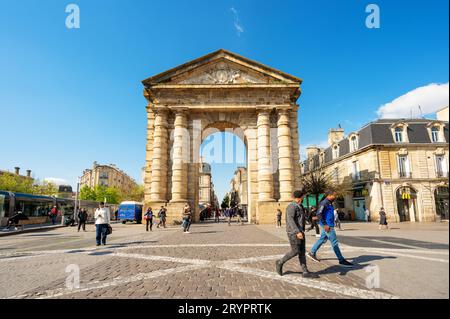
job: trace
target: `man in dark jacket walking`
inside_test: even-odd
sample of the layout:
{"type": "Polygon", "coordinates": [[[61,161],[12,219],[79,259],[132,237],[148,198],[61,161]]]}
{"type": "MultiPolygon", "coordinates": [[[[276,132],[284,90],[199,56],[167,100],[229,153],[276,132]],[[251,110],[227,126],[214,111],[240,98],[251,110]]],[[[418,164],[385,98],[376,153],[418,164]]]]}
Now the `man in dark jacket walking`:
{"type": "Polygon", "coordinates": [[[84,232],[87,230],[85,229],[88,216],[87,211],[84,209],[80,209],[78,214],[78,218],[79,222],[78,225],[78,232],[79,232],[81,228],[81,226],[84,232]]]}
{"type": "Polygon", "coordinates": [[[354,265],[346,260],[343,256],[340,250],[335,230],[335,220],[333,202],[336,198],[336,191],[328,191],[325,193],[325,197],[320,203],[317,212],[317,218],[321,227],[323,228],[321,236],[318,240],[314,245],[308,255],[313,261],[319,262],[319,259],[315,256],[320,247],[329,239],[340,265],[346,267],[353,267],[354,265]]]}
{"type": "Polygon", "coordinates": [[[293,193],[294,200],[290,203],[286,209],[286,230],[291,247],[291,251],[279,260],[276,261],[276,271],[281,277],[283,272],[282,270],[284,263],[296,256],[298,256],[303,273],[302,276],[306,278],[317,278],[317,275],[310,273],[306,265],[305,246],[305,237],[304,233],[307,214],[304,208],[301,204],[303,198],[306,194],[304,191],[298,190],[293,193]]]}

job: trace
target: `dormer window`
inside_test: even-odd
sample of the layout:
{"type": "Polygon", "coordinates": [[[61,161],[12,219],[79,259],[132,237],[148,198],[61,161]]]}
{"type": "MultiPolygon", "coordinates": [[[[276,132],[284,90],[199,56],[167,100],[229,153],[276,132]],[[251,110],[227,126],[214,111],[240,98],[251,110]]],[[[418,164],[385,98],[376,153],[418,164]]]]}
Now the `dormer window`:
{"type": "Polygon", "coordinates": [[[403,129],[402,127],[399,127],[395,128],[395,141],[396,143],[400,143],[403,142],[403,129]]]}
{"type": "Polygon", "coordinates": [[[333,159],[335,159],[339,157],[339,145],[335,144],[332,148],[332,155],[333,159]]]}
{"type": "Polygon", "coordinates": [[[445,141],[444,130],[444,124],[441,122],[437,121],[433,121],[427,124],[427,129],[431,142],[434,143],[444,142],[445,141]]]}
{"type": "Polygon", "coordinates": [[[440,128],[437,126],[433,126],[431,129],[431,139],[433,143],[440,142],[439,133],[440,133],[440,128]]]}
{"type": "Polygon", "coordinates": [[[354,151],[358,150],[359,145],[358,145],[359,143],[357,134],[351,134],[349,137],[350,152],[354,152],[354,151]]]}
{"type": "Polygon", "coordinates": [[[407,131],[408,127],[408,123],[404,122],[396,122],[398,123],[394,123],[391,127],[391,132],[392,132],[395,143],[409,143],[407,131]]]}

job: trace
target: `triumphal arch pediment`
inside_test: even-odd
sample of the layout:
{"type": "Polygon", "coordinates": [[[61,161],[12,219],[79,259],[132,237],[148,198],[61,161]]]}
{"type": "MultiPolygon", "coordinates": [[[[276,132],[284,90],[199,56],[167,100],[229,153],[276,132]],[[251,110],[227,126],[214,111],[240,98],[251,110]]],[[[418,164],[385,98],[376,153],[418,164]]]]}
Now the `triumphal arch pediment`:
{"type": "Polygon", "coordinates": [[[197,210],[198,204],[198,172],[200,145],[205,138],[216,131],[231,130],[244,141],[247,151],[248,189],[248,205],[250,222],[263,223],[272,221],[274,212],[279,207],[283,207],[290,201],[293,190],[299,186],[300,177],[297,114],[301,80],[293,76],[225,50],[219,50],[144,80],[144,95],[148,102],[147,106],[148,124],[145,182],[145,204],[154,208],[167,205],[169,221],[181,220],[181,208],[187,202],[197,210]]]}

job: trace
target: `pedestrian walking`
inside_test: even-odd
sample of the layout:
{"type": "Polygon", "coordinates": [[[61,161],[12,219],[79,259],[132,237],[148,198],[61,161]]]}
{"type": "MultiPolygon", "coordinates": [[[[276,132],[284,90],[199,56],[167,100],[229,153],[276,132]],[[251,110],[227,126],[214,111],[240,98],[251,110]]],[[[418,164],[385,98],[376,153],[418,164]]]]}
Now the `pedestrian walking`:
{"type": "Polygon", "coordinates": [[[243,212],[241,208],[237,207],[234,209],[236,210],[237,220],[237,224],[243,225],[243,212]]]}
{"type": "Polygon", "coordinates": [[[370,222],[370,213],[369,209],[365,208],[365,207],[364,205],[365,211],[365,218],[366,222],[370,222]]]}
{"type": "Polygon", "coordinates": [[[84,232],[86,232],[86,224],[88,216],[86,209],[80,209],[78,215],[78,233],[82,227],[84,232]]]}
{"type": "Polygon", "coordinates": [[[276,214],[276,216],[277,228],[281,228],[282,224],[281,219],[282,221],[282,213],[281,209],[278,208],[276,214]]]}
{"type": "Polygon", "coordinates": [[[99,208],[96,209],[94,214],[96,229],[96,242],[97,246],[100,246],[101,244],[106,245],[106,241],[108,233],[108,229],[110,221],[110,213],[109,209],[105,206],[104,202],[100,202],[99,208]]]}
{"type": "Polygon", "coordinates": [[[312,206],[308,216],[310,225],[310,227],[306,229],[306,232],[308,232],[312,230],[313,229],[315,229],[315,233],[316,238],[318,238],[320,237],[320,233],[319,226],[317,220],[316,214],[317,210],[315,206],[312,206]]]}
{"type": "Polygon", "coordinates": [[[215,222],[218,223],[220,222],[220,212],[218,208],[216,208],[215,215],[215,222]]]}
{"type": "Polygon", "coordinates": [[[183,209],[182,215],[183,221],[183,233],[189,233],[190,226],[191,222],[192,215],[192,211],[189,204],[187,202],[183,209]]]}
{"type": "Polygon", "coordinates": [[[145,214],[144,215],[144,219],[146,222],[146,231],[148,232],[150,228],[150,231],[152,231],[153,223],[153,212],[151,207],[148,207],[145,214]]]}
{"type": "Polygon", "coordinates": [[[55,225],[56,223],[57,218],[58,214],[58,211],[57,206],[55,206],[51,209],[50,213],[49,213],[52,225],[55,225]]]}
{"type": "Polygon", "coordinates": [[[339,214],[337,209],[334,209],[333,214],[334,214],[334,218],[335,226],[339,228],[339,230],[342,230],[341,225],[340,219],[339,218],[339,214]]]}
{"type": "Polygon", "coordinates": [[[158,213],[158,216],[160,220],[157,226],[157,228],[160,228],[160,226],[163,226],[163,228],[166,228],[166,220],[167,212],[165,207],[163,206],[161,206],[161,208],[158,213]]]}
{"type": "Polygon", "coordinates": [[[346,267],[353,267],[354,265],[345,259],[342,254],[339,247],[334,224],[335,219],[334,214],[333,202],[336,198],[336,191],[327,191],[325,194],[325,198],[321,201],[318,208],[316,217],[319,221],[320,226],[322,227],[322,231],[321,236],[318,240],[313,246],[311,250],[308,255],[311,259],[317,262],[321,261],[316,257],[316,253],[325,242],[329,240],[340,265],[346,267]]]}
{"type": "Polygon", "coordinates": [[[386,213],[383,207],[381,207],[379,213],[380,220],[379,221],[379,228],[381,231],[384,226],[387,230],[388,228],[388,226],[386,213]]]}
{"type": "Polygon", "coordinates": [[[275,263],[277,273],[281,276],[283,275],[283,265],[289,260],[297,256],[298,256],[301,268],[302,268],[302,276],[306,278],[317,277],[308,270],[306,262],[306,254],[305,256],[306,248],[306,239],[304,234],[306,218],[307,218],[307,213],[301,203],[306,193],[301,190],[296,190],[293,195],[293,201],[286,207],[286,230],[291,249],[288,253],[275,263]]]}
{"type": "Polygon", "coordinates": [[[232,217],[233,217],[232,211],[231,208],[227,208],[226,211],[226,215],[228,219],[228,225],[231,226],[232,217]]]}

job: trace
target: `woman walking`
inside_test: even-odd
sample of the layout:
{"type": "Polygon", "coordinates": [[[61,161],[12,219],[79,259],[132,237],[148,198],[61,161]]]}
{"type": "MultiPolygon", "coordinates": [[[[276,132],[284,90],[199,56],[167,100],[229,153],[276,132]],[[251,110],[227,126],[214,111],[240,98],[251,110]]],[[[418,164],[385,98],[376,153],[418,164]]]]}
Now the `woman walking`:
{"type": "Polygon", "coordinates": [[[148,232],[150,227],[150,231],[152,231],[153,223],[153,212],[151,207],[148,207],[146,213],[144,215],[144,220],[146,220],[146,231],[148,232]]]}
{"type": "Polygon", "coordinates": [[[191,222],[192,212],[189,204],[186,204],[184,208],[183,209],[182,217],[183,219],[183,232],[185,233],[189,233],[189,230],[191,222]]]}
{"type": "Polygon", "coordinates": [[[381,207],[379,212],[380,218],[379,224],[379,228],[381,231],[384,225],[387,230],[388,228],[388,226],[386,213],[383,207],[381,207]]]}
{"type": "Polygon", "coordinates": [[[276,218],[277,224],[277,228],[281,228],[282,212],[280,209],[277,209],[276,218]]]}

